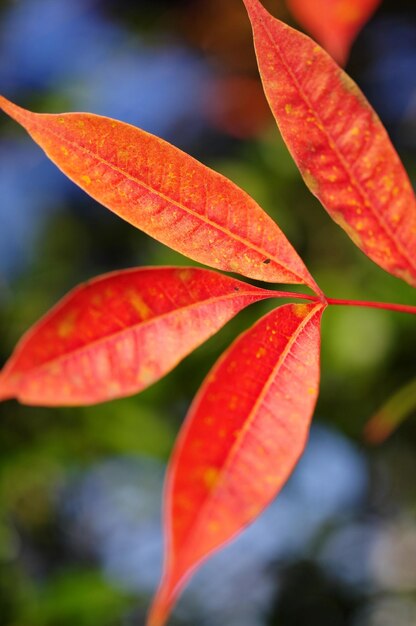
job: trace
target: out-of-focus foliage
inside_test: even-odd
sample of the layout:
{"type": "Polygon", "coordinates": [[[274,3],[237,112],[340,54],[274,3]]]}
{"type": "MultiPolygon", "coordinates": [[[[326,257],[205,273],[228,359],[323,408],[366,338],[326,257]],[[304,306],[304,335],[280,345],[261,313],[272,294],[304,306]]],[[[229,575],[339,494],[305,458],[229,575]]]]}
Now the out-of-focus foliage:
{"type": "MultiPolygon", "coordinates": [[[[249,27],[240,0],[156,1],[136,2],[105,0],[24,0],[0,4],[0,90],[23,105],[45,110],[84,109],[117,117],[164,136],[222,172],[248,191],[279,224],[329,296],[414,303],[413,290],[369,262],[332,223],[302,183],[262,104],[249,27]],[[230,94],[219,114],[211,105],[219,90],[230,94]],[[237,132],[223,119],[239,122],[232,112],[238,104],[242,119],[237,132]],[[248,104],[232,85],[250,84],[248,104]],[[248,120],[253,105],[253,127],[248,120]]],[[[285,490],[264,516],[236,543],[200,572],[178,607],[177,624],[244,626],[414,626],[416,607],[416,487],[416,422],[410,418],[382,447],[366,447],[361,436],[366,421],[388,397],[414,376],[416,330],[412,317],[381,311],[334,308],[327,311],[323,327],[323,381],[315,428],[306,456],[285,490]]],[[[189,402],[217,355],[270,304],[260,302],[244,312],[158,384],[132,398],[90,408],[57,410],[22,407],[11,401],[0,407],[0,625],[107,626],[141,623],[161,566],[159,507],[163,466],[189,402]]],[[[63,294],[79,282],[103,272],[136,265],[189,264],[188,260],[155,243],[99,206],[63,179],[16,126],[2,118],[0,152],[0,350],[3,363],[20,335],[63,294]],[[11,164],[18,161],[28,175],[19,180],[11,164]]],[[[382,116],[414,181],[415,177],[415,34],[413,2],[386,2],[356,41],[348,68],[382,116]]],[[[283,4],[265,1],[267,8],[287,19],[283,4]]]]}
{"type": "Polygon", "coordinates": [[[365,435],[368,441],[378,444],[382,442],[396,430],[401,424],[406,419],[414,414],[416,409],[416,379],[413,380],[402,387],[390,397],[372,417],[367,424],[365,430],[365,435]]]}

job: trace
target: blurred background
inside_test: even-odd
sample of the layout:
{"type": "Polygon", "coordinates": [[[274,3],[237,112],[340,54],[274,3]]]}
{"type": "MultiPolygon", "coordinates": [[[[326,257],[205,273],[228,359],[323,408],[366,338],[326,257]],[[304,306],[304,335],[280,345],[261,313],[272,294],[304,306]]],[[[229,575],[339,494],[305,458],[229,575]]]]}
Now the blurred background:
{"type": "MultiPolygon", "coordinates": [[[[201,569],[181,599],[171,623],[178,626],[410,626],[416,625],[416,432],[416,325],[413,316],[383,311],[335,307],[325,313],[323,327],[322,390],[307,451],[281,495],[241,537],[201,569]],[[377,423],[364,434],[367,421],[390,399],[383,413],[387,428],[405,417],[409,418],[385,441],[375,446],[368,441],[382,438],[377,423]]],[[[305,187],[274,126],[259,83],[248,21],[240,0],[4,0],[0,2],[0,91],[21,105],[39,111],[85,110],[121,119],[164,137],[240,184],[276,219],[328,296],[416,303],[414,290],[379,269],[361,253],[333,223],[305,187]]],[[[173,442],[193,395],[218,355],[237,334],[247,327],[270,306],[262,302],[246,310],[160,382],[138,396],[90,408],[50,409],[23,407],[12,401],[0,405],[0,626],[141,626],[161,568],[160,505],[164,470],[173,442]]],[[[4,363],[22,333],[67,291],[81,281],[113,269],[144,265],[187,265],[190,261],[160,245],[110,213],[68,182],[18,126],[1,115],[0,124],[0,363],[4,363]]],[[[347,67],[383,119],[413,181],[416,175],[416,9],[414,0],[385,0],[355,41],[347,67]]],[[[263,2],[274,14],[295,25],[282,0],[263,2]]]]}

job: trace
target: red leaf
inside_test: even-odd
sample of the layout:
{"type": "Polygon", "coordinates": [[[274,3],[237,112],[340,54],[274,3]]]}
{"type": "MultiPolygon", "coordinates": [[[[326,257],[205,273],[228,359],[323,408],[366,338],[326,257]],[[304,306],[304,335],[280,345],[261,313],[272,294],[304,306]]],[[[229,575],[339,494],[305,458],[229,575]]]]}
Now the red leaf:
{"type": "Polygon", "coordinates": [[[416,286],[416,200],[407,175],[379,119],[356,85],[319,46],[309,38],[272,17],[257,0],[244,0],[252,23],[257,55],[265,92],[283,137],[309,188],[320,200],[330,215],[347,233],[365,254],[387,271],[416,286]]]}
{"type": "Polygon", "coordinates": [[[144,268],[112,273],[98,278],[75,289],[62,300],[23,337],[0,375],[0,399],[15,397],[23,403],[45,405],[82,405],[96,403],[138,392],[154,382],[171,370],[187,355],[211,336],[243,308],[254,302],[280,294],[276,292],[263,290],[208,270],[192,268],[144,268]]]}
{"type": "Polygon", "coordinates": [[[381,0],[286,0],[292,13],[298,22],[317,39],[341,66],[346,63],[353,42],[359,32],[375,11],[380,4],[381,0]]]}
{"type": "Polygon", "coordinates": [[[204,559],[231,539],[259,514],[283,486],[303,450],[318,393],[319,375],[320,320],[324,305],[288,305],[275,309],[235,341],[211,371],[192,405],[174,451],[168,471],[166,493],[165,528],[167,542],[164,577],[149,617],[148,626],[162,626],[183,586],[192,572],[204,559]]]}
{"type": "Polygon", "coordinates": [[[272,282],[303,283],[320,292],[300,258],[276,224],[247,194],[227,179],[161,139],[127,124],[93,114],[73,113],[57,115],[31,113],[0,97],[0,107],[23,126],[57,166],[71,179],[94,198],[127,221],[163,243],[195,260],[223,270],[237,272],[252,278],[272,282]]]}

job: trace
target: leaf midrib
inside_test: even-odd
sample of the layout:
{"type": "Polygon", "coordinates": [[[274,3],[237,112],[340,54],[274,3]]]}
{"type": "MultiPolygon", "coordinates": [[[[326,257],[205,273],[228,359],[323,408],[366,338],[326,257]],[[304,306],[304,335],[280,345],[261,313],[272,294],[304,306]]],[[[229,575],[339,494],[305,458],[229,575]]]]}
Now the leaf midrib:
{"type": "MultiPolygon", "coordinates": [[[[34,374],[37,375],[43,370],[55,364],[80,355],[89,350],[109,341],[112,341],[119,336],[133,332],[139,328],[150,326],[157,323],[165,318],[179,314],[184,311],[190,311],[199,307],[242,297],[247,297],[251,295],[256,295],[257,292],[247,290],[216,297],[212,297],[189,305],[178,308],[154,317],[150,319],[139,322],[127,327],[108,334],[89,343],[62,354],[30,369],[20,375],[23,379],[34,374]]],[[[258,294],[258,299],[265,299],[273,297],[275,292],[271,291],[270,295],[262,294],[258,294]]],[[[11,366],[7,376],[12,375],[13,371],[11,366]]]]}
{"type": "MultiPolygon", "coordinates": [[[[377,210],[366,190],[352,172],[353,167],[344,156],[340,150],[335,140],[320,115],[310,101],[308,96],[304,91],[283,52],[281,48],[273,38],[264,20],[260,16],[261,23],[268,37],[270,42],[280,57],[284,67],[307,107],[312,111],[314,116],[320,124],[322,133],[327,137],[328,145],[338,158],[339,161],[351,184],[355,187],[362,200],[364,205],[371,211],[376,220],[404,259],[416,270],[416,263],[403,243],[400,237],[396,237],[389,224],[384,218],[382,214],[377,210]]],[[[340,72],[344,71],[340,68],[340,72]]]]}
{"type": "MultiPolygon", "coordinates": [[[[201,508],[198,512],[195,523],[187,535],[187,544],[191,543],[197,535],[207,510],[209,512],[217,498],[229,469],[232,465],[241,448],[246,435],[257,416],[258,410],[269,390],[279,371],[285,362],[299,336],[317,312],[323,309],[323,304],[317,304],[299,325],[288,341],[270,375],[266,381],[259,395],[249,413],[239,434],[226,457],[224,464],[221,468],[221,473],[214,488],[208,493],[201,508]]],[[[184,574],[183,572],[175,586],[175,589],[179,584],[184,574]]]]}
{"type": "MultiPolygon", "coordinates": [[[[314,285],[314,280],[306,282],[305,281],[309,274],[306,268],[306,277],[301,276],[285,264],[268,250],[260,248],[252,242],[229,230],[208,218],[205,214],[201,214],[186,206],[145,182],[141,179],[117,166],[84,146],[63,136],[49,128],[45,131],[66,144],[82,151],[90,157],[101,163],[107,167],[159,197],[163,200],[198,219],[208,225],[224,234],[264,257],[272,259],[276,265],[295,278],[302,284],[314,285]]],[[[268,214],[264,212],[265,217],[270,219],[274,227],[278,228],[278,232],[284,239],[285,243],[291,248],[291,252],[296,255],[296,260],[301,262],[300,258],[276,223],[272,220],[268,214]]],[[[253,198],[227,178],[223,177],[227,182],[235,186],[240,192],[248,197],[260,211],[263,211],[253,198]]],[[[128,126],[135,130],[159,140],[164,141],[142,130],[123,122],[117,123],[128,126]]],[[[62,167],[58,165],[60,169],[89,195],[91,195],[80,183],[76,181],[64,171],[62,167]]],[[[197,161],[190,155],[183,153],[189,158],[193,160],[200,166],[210,169],[203,164],[197,161]]],[[[212,170],[211,171],[217,176],[222,177],[222,175],[212,170]]],[[[137,228],[135,224],[128,219],[123,218],[137,228]]],[[[103,117],[93,114],[88,116],[100,118],[103,117]]],[[[24,115],[30,120],[34,119],[29,115],[24,115]]],[[[34,124],[41,127],[45,133],[43,125],[34,124]]],[[[176,149],[165,141],[172,149],[176,149]]],[[[111,207],[106,207],[115,213],[111,207]]],[[[49,151],[44,148],[47,155],[49,151]]],[[[104,204],[101,200],[97,200],[101,203],[104,204]]],[[[60,117],[57,113],[56,117],[60,117]]]]}

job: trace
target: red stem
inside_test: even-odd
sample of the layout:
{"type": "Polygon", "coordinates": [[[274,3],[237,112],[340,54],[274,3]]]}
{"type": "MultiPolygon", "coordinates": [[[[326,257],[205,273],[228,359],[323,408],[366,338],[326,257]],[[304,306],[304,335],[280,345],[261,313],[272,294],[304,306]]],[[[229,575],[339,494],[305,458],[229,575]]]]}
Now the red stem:
{"type": "Polygon", "coordinates": [[[287,292],[283,292],[275,291],[276,297],[292,298],[308,300],[314,302],[321,302],[337,306],[351,306],[372,308],[388,310],[412,314],[416,314],[416,306],[402,304],[355,300],[345,299],[324,298],[314,295],[309,295],[301,293],[287,292]]]}
{"type": "Polygon", "coordinates": [[[339,299],[327,298],[328,304],[333,305],[366,307],[380,309],[388,310],[412,314],[416,314],[416,306],[400,304],[377,302],[367,301],[345,300],[339,299]]]}
{"type": "Polygon", "coordinates": [[[412,315],[416,315],[416,306],[412,306],[411,304],[394,304],[390,302],[374,302],[366,300],[338,300],[338,298],[330,298],[308,295],[304,293],[296,293],[289,291],[273,291],[277,298],[287,298],[303,300],[309,300],[312,302],[321,302],[333,305],[334,306],[361,306],[373,309],[383,309],[387,311],[396,311],[400,313],[411,313],[412,315]]]}
{"type": "MultiPolygon", "coordinates": [[[[309,300],[315,302],[321,302],[321,297],[314,295],[309,295],[301,293],[293,292],[278,291],[272,290],[267,289],[266,291],[271,294],[278,298],[298,299],[309,300]]],[[[325,301],[325,299],[322,300],[325,301]]]]}

